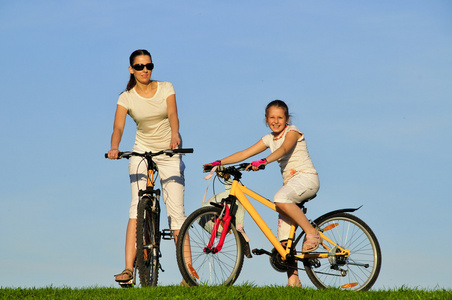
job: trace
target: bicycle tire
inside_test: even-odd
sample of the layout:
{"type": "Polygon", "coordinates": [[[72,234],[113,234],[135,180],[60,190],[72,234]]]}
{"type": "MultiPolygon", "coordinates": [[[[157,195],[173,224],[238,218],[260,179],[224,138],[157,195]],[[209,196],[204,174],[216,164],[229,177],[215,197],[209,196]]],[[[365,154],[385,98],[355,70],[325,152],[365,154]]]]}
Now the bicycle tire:
{"type": "MultiPolygon", "coordinates": [[[[314,225],[322,231],[327,237],[340,246],[350,250],[350,255],[345,258],[331,258],[308,260],[304,260],[305,271],[313,284],[319,289],[330,288],[335,288],[360,291],[366,291],[370,289],[377,279],[380,271],[382,258],[379,244],[375,235],[367,224],[356,216],[342,212],[323,216],[314,221],[314,225]]],[[[321,245],[317,251],[325,250],[321,245]]],[[[323,243],[330,247],[327,241],[323,243]]]]}
{"type": "MultiPolygon", "coordinates": [[[[231,221],[229,231],[226,236],[222,250],[217,253],[207,253],[203,251],[207,245],[211,237],[211,229],[216,219],[220,216],[222,209],[217,207],[207,206],[194,211],[186,220],[182,226],[180,231],[176,248],[177,262],[181,273],[186,282],[191,286],[206,285],[232,285],[237,279],[242,269],[244,258],[244,250],[243,237],[231,221]],[[188,267],[185,260],[184,253],[191,250],[192,268],[188,267]],[[196,270],[197,279],[192,269],[196,270]],[[189,244],[184,241],[189,240],[189,244]]],[[[220,226],[214,245],[216,245],[218,241],[223,228],[220,226]]]]}
{"type": "Polygon", "coordinates": [[[145,196],[140,199],[137,210],[137,226],[136,230],[137,238],[137,254],[136,263],[138,270],[141,287],[156,286],[158,281],[158,277],[160,252],[160,243],[159,220],[159,212],[160,210],[158,201],[155,202],[155,208],[152,212],[152,205],[155,199],[145,196]]]}

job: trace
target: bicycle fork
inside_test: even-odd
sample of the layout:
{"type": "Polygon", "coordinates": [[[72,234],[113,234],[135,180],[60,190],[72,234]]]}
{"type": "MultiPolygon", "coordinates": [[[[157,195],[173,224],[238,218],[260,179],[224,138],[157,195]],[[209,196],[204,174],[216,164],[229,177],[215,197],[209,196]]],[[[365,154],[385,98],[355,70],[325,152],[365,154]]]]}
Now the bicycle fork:
{"type": "Polygon", "coordinates": [[[208,245],[205,247],[203,251],[208,254],[211,253],[218,253],[222,249],[226,235],[227,234],[231,219],[229,206],[228,205],[224,205],[223,211],[220,215],[220,217],[215,220],[215,222],[208,245]],[[220,225],[220,222],[223,227],[223,229],[221,233],[220,239],[217,245],[217,246],[212,248],[214,242],[220,225]]]}

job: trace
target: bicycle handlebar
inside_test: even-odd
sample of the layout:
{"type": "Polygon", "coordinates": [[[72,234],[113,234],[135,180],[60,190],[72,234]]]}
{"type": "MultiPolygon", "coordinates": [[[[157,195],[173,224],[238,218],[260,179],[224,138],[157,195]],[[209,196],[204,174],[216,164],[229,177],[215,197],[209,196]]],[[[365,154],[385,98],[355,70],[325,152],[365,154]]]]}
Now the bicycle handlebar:
{"type": "MultiPolygon", "coordinates": [[[[182,148],[178,148],[173,150],[169,149],[153,153],[154,152],[149,152],[141,153],[128,151],[126,152],[120,152],[118,153],[118,157],[117,159],[125,158],[127,159],[131,157],[132,156],[139,156],[143,157],[150,156],[156,156],[160,155],[165,154],[169,156],[174,156],[172,155],[178,154],[193,153],[195,149],[191,148],[187,148],[183,149],[182,148]]],[[[108,153],[105,153],[105,158],[108,158],[108,153]]]]}
{"type": "MultiPolygon", "coordinates": [[[[231,174],[238,171],[245,171],[246,167],[250,165],[250,163],[243,163],[239,164],[230,166],[222,166],[224,165],[217,166],[216,172],[231,174]]],[[[211,171],[212,170],[214,166],[208,166],[204,168],[204,172],[206,173],[211,171]]],[[[257,168],[260,170],[264,170],[265,169],[265,165],[261,165],[257,168]]],[[[251,171],[253,169],[248,169],[248,171],[251,171]]]]}

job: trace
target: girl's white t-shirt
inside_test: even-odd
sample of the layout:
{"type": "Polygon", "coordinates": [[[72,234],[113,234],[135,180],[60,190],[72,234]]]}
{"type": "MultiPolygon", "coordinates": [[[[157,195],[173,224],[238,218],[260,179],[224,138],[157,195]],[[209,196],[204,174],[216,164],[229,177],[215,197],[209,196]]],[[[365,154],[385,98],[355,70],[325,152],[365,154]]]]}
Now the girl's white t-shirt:
{"type": "Polygon", "coordinates": [[[297,141],[296,145],[293,149],[278,160],[281,169],[281,173],[283,177],[284,182],[287,182],[291,177],[300,172],[304,173],[313,174],[318,174],[309,155],[306,142],[304,135],[296,126],[292,125],[287,125],[285,129],[279,135],[275,137],[271,132],[263,137],[262,136],[262,140],[266,146],[270,148],[271,152],[273,152],[279,148],[283,143],[288,132],[295,131],[301,134],[301,136],[297,141]]]}

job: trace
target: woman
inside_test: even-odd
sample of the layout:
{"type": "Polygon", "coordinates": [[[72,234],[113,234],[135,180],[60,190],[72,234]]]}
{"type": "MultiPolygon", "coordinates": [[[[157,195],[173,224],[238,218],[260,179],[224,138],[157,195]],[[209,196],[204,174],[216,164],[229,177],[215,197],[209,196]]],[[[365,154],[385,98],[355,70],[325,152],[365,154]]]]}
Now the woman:
{"type": "MultiPolygon", "coordinates": [[[[283,186],[274,196],[274,200],[277,210],[280,214],[278,224],[278,236],[283,245],[288,238],[292,220],[306,232],[306,238],[302,248],[303,253],[311,252],[317,249],[321,240],[320,236],[310,223],[302,211],[296,204],[315,196],[319,188],[318,175],[309,155],[303,133],[295,125],[289,125],[290,119],[289,110],[286,104],[280,100],[274,100],[268,104],[265,110],[265,120],[272,132],[261,138],[257,143],[246,149],[231,155],[223,159],[204,165],[209,166],[221,165],[237,163],[264,151],[269,147],[272,153],[263,159],[252,162],[247,168],[257,171],[259,167],[278,160],[284,181],[283,186]]],[[[302,287],[298,275],[296,264],[288,270],[288,286],[302,287]]]]}
{"type": "MultiPolygon", "coordinates": [[[[155,152],[167,149],[174,149],[181,145],[181,138],[179,134],[179,122],[174,88],[170,82],[163,82],[151,80],[152,71],[154,67],[150,53],[146,50],[136,50],[130,55],[129,62],[130,79],[124,92],[119,97],[114,122],[114,126],[111,141],[111,148],[108,153],[108,158],[113,159],[118,158],[119,146],[124,130],[127,113],[131,116],[136,123],[137,127],[136,137],[133,152],[140,152],[150,151],[155,152]]],[[[170,156],[162,156],[153,157],[158,168],[170,227],[173,231],[176,242],[180,228],[186,217],[184,211],[184,197],[185,183],[183,174],[185,167],[179,155],[170,156]]],[[[138,189],[145,189],[146,179],[146,166],[141,161],[140,157],[134,156],[130,158],[129,167],[132,200],[129,211],[129,219],[126,232],[125,255],[125,270],[114,277],[117,282],[127,282],[133,278],[133,267],[136,254],[136,226],[138,195],[138,189]]]]}

